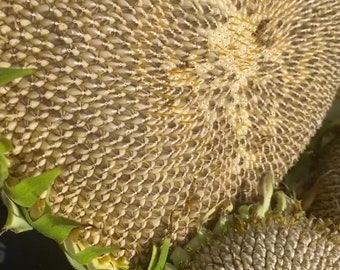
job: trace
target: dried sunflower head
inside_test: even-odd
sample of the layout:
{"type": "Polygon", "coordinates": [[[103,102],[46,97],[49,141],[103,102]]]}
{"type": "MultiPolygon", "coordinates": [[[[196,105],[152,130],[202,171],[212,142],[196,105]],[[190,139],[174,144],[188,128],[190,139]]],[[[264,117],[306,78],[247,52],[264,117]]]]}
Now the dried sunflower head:
{"type": "Polygon", "coordinates": [[[209,244],[204,246],[202,250],[194,256],[190,266],[182,269],[198,269],[210,270],[233,269],[302,269],[307,270],[312,269],[335,270],[340,268],[340,236],[339,232],[332,232],[322,220],[308,219],[305,217],[296,218],[291,216],[285,217],[276,216],[263,221],[248,220],[250,222],[245,222],[241,219],[234,219],[233,228],[224,235],[213,238],[209,244]]]}
{"type": "Polygon", "coordinates": [[[325,222],[321,219],[307,218],[301,208],[300,202],[294,200],[288,197],[281,191],[272,191],[271,178],[265,178],[264,200],[262,204],[248,205],[243,205],[237,214],[222,216],[213,229],[203,229],[183,247],[177,247],[169,257],[178,269],[202,269],[206,270],[237,269],[324,269],[338,269],[340,265],[340,232],[332,229],[330,221],[325,222]]]}
{"type": "Polygon", "coordinates": [[[15,0],[0,2],[0,62],[7,65],[28,66],[37,70],[34,76],[1,89],[0,120],[0,132],[16,146],[11,154],[13,176],[24,177],[58,166],[63,166],[64,174],[54,182],[49,198],[51,210],[55,215],[71,218],[86,226],[76,235],[80,246],[117,246],[123,249],[117,256],[130,259],[145,251],[150,241],[160,241],[166,234],[179,243],[219,206],[225,208],[236,199],[247,202],[256,194],[257,179],[265,172],[272,172],[279,180],[292,165],[320,124],[334,96],[339,83],[340,35],[338,16],[340,5],[338,0],[241,1],[215,0],[75,1],[34,1],[15,0]]]}

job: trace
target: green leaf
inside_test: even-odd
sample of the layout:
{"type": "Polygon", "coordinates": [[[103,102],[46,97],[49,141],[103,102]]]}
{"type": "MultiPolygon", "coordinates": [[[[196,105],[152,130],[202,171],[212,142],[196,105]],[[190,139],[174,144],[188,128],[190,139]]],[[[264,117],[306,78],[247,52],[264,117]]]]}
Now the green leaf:
{"type": "Polygon", "coordinates": [[[0,138],[0,154],[3,154],[13,149],[12,143],[8,140],[4,138],[0,138]]]}
{"type": "Polygon", "coordinates": [[[155,268],[157,255],[158,255],[158,250],[155,244],[154,246],[153,244],[151,258],[149,264],[149,265],[147,270],[153,270],[155,268]]]}
{"type": "MultiPolygon", "coordinates": [[[[59,243],[61,243],[67,238],[71,231],[73,229],[81,225],[77,222],[66,218],[53,215],[48,213],[49,214],[45,214],[38,219],[34,221],[30,220],[31,225],[38,231],[47,237],[48,237],[54,240],[59,243]]],[[[29,219],[28,215],[25,216],[29,219]]]]}
{"type": "Polygon", "coordinates": [[[88,269],[75,260],[66,252],[65,253],[65,254],[68,260],[72,266],[75,270],[88,270],[88,269]]]}
{"type": "Polygon", "coordinates": [[[12,150],[13,147],[10,141],[4,138],[0,138],[0,188],[3,186],[4,182],[8,177],[9,176],[8,169],[8,163],[6,157],[3,155],[7,152],[11,150],[12,150]]]}
{"type": "Polygon", "coordinates": [[[72,258],[76,261],[82,265],[85,265],[91,263],[92,260],[103,255],[111,253],[115,253],[119,251],[120,250],[115,248],[109,247],[96,247],[92,246],[94,247],[89,247],[81,251],[76,254],[72,255],[72,258]]]}
{"type": "Polygon", "coordinates": [[[21,206],[26,207],[31,207],[39,198],[42,193],[50,188],[53,182],[61,173],[61,168],[56,168],[45,172],[37,176],[30,178],[25,179],[13,186],[5,185],[6,189],[6,192],[11,199],[16,203],[21,206]]]}
{"type": "Polygon", "coordinates": [[[2,200],[6,206],[8,211],[6,222],[3,228],[5,230],[11,230],[17,233],[23,232],[26,231],[31,230],[33,229],[31,225],[27,222],[25,218],[16,204],[8,198],[6,194],[2,191],[2,200]]]}
{"type": "Polygon", "coordinates": [[[155,266],[154,270],[163,270],[165,267],[168,256],[168,253],[170,248],[171,242],[170,238],[165,238],[161,247],[160,255],[156,266],[155,266]]]}
{"type": "Polygon", "coordinates": [[[17,78],[25,76],[30,75],[34,72],[34,69],[25,69],[7,68],[0,68],[0,87],[3,86],[13,80],[17,78]]]}
{"type": "Polygon", "coordinates": [[[6,158],[2,155],[0,155],[0,188],[2,188],[5,181],[8,177],[9,175],[7,162],[6,158]]]}

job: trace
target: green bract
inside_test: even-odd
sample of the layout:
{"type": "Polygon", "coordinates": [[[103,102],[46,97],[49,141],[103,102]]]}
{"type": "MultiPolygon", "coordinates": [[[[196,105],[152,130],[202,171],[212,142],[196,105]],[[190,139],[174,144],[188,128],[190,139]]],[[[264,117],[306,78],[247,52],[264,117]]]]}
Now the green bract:
{"type": "MultiPolygon", "coordinates": [[[[169,270],[173,269],[172,266],[167,264],[168,254],[170,249],[171,243],[171,242],[170,238],[165,238],[159,252],[157,246],[153,244],[153,247],[150,262],[148,267],[147,270],[169,270]]],[[[138,268],[141,269],[143,268],[138,268]]]]}
{"type": "Polygon", "coordinates": [[[30,220],[29,215],[26,211],[26,216],[33,228],[34,228],[41,233],[46,236],[54,240],[58,243],[60,244],[67,238],[71,231],[73,229],[79,226],[80,224],[72,220],[65,218],[53,215],[49,213],[44,214],[40,218],[35,221],[30,220]]]}
{"type": "Polygon", "coordinates": [[[83,265],[91,263],[92,260],[96,258],[104,255],[110,253],[114,253],[118,251],[117,249],[107,247],[103,248],[97,247],[89,247],[79,252],[73,256],[73,259],[77,261],[79,263],[83,265]]]}
{"type": "Polygon", "coordinates": [[[4,182],[8,177],[8,162],[5,156],[6,152],[10,151],[12,148],[12,147],[11,143],[7,140],[3,138],[1,138],[0,141],[0,188],[3,186],[4,182]]]}
{"type": "Polygon", "coordinates": [[[16,203],[21,206],[26,207],[31,207],[40,197],[43,192],[49,190],[54,180],[59,176],[61,172],[61,168],[58,168],[45,172],[37,176],[25,179],[21,181],[17,184],[13,186],[9,185],[5,183],[4,188],[9,197],[16,203]]]}
{"type": "Polygon", "coordinates": [[[34,69],[26,69],[8,68],[0,68],[0,86],[3,86],[8,83],[17,78],[19,78],[25,76],[30,75],[34,73],[34,69]]]}
{"type": "Polygon", "coordinates": [[[31,225],[27,222],[22,213],[20,209],[13,201],[9,199],[7,195],[2,190],[2,200],[5,205],[6,205],[8,212],[6,223],[2,229],[5,230],[11,230],[17,233],[23,232],[26,231],[33,229],[31,225]]]}

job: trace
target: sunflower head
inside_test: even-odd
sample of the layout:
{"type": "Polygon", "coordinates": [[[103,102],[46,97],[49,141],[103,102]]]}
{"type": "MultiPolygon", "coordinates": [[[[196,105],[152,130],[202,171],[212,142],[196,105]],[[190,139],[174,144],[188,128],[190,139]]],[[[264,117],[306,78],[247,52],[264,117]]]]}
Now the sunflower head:
{"type": "Polygon", "coordinates": [[[25,78],[1,89],[0,120],[0,133],[13,143],[11,175],[19,179],[35,176],[42,171],[62,167],[63,173],[53,183],[48,198],[51,214],[70,219],[82,225],[77,240],[83,247],[120,247],[115,258],[135,261],[146,254],[152,242],[160,242],[166,235],[180,244],[199,225],[219,211],[226,211],[231,203],[249,201],[256,197],[258,181],[265,172],[271,172],[278,181],[293,164],[319,126],[335,94],[339,81],[340,34],[337,17],[340,7],[338,0],[241,1],[223,0],[76,1],[31,1],[0,1],[0,64],[36,68],[35,76],[25,78]]]}

